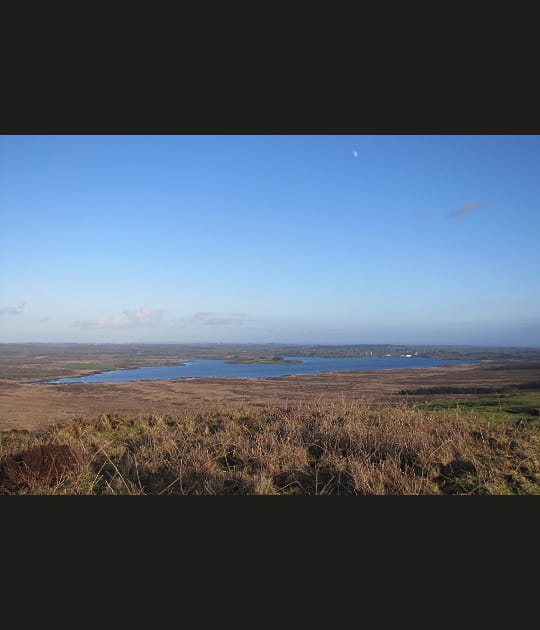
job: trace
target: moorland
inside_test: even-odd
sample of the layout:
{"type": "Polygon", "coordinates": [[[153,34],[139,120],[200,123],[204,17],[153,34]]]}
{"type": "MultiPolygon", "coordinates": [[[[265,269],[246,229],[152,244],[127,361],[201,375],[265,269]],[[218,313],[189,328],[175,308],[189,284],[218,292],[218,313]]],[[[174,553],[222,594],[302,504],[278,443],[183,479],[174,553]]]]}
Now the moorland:
{"type": "Polygon", "coordinates": [[[70,493],[323,494],[327,493],[380,494],[539,494],[538,453],[540,394],[540,349],[433,346],[313,346],[200,344],[196,345],[154,344],[0,344],[0,493],[70,493]],[[120,368],[178,364],[193,358],[222,359],[233,362],[280,362],[283,356],[379,356],[419,352],[422,356],[475,360],[475,364],[419,368],[287,376],[271,379],[200,378],[148,382],[39,385],[35,382],[120,368]]]}

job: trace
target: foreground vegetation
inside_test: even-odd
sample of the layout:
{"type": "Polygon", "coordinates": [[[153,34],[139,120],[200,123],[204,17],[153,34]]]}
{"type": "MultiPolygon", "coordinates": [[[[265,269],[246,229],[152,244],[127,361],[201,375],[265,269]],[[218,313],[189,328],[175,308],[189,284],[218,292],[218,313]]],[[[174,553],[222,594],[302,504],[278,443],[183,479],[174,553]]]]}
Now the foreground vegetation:
{"type": "Polygon", "coordinates": [[[399,494],[540,494],[538,428],[525,421],[515,423],[493,422],[454,410],[436,414],[406,405],[377,408],[362,403],[266,408],[256,411],[219,409],[203,415],[191,413],[181,417],[160,416],[127,418],[114,414],[73,420],[38,431],[12,430],[0,434],[0,494],[399,494]]]}

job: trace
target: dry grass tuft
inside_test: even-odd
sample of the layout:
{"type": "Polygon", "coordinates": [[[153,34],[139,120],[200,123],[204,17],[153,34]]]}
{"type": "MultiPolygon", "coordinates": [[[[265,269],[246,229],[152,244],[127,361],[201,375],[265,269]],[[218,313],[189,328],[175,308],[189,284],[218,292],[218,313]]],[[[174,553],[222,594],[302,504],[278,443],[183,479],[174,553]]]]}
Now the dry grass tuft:
{"type": "Polygon", "coordinates": [[[441,418],[406,406],[378,408],[362,402],[337,404],[320,403],[286,408],[269,407],[256,411],[220,408],[204,414],[126,418],[116,414],[103,414],[94,419],[82,418],[50,427],[40,432],[13,431],[0,434],[0,494],[443,494],[539,494],[538,430],[524,422],[514,426],[476,421],[452,411],[441,418]]]}

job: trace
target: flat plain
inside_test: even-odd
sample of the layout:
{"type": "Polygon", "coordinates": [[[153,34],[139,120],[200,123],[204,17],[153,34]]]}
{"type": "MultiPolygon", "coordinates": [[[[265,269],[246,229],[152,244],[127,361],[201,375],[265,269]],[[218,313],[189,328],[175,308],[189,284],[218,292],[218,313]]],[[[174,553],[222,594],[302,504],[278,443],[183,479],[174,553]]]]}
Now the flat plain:
{"type": "Polygon", "coordinates": [[[94,417],[101,413],[121,413],[133,418],[157,413],[176,414],[188,411],[206,412],[216,408],[252,408],[338,401],[359,402],[386,406],[407,402],[423,404],[435,401],[465,401],[486,398],[485,390],[505,392],[505,396],[532,394],[540,390],[540,350],[430,346],[297,346],[257,345],[233,346],[221,344],[189,346],[162,344],[158,345],[24,344],[3,344],[0,348],[0,430],[37,428],[74,417],[94,417]],[[190,358],[216,358],[234,361],[279,361],[282,355],[329,356],[377,356],[390,352],[410,352],[449,358],[477,359],[477,364],[422,368],[330,373],[315,375],[298,375],[267,379],[202,378],[120,383],[45,385],[35,382],[70,376],[77,376],[105,370],[153,365],[173,365],[190,358]],[[478,388],[478,393],[464,393],[472,388],[478,388]]]}

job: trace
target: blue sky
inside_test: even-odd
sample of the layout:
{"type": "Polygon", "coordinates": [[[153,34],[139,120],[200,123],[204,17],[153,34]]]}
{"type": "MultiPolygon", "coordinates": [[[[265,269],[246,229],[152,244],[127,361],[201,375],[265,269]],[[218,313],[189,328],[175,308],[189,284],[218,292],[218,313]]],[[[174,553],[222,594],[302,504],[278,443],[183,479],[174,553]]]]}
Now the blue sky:
{"type": "Polygon", "coordinates": [[[137,342],[458,343],[540,346],[540,136],[354,136],[350,135],[198,136],[42,136],[0,136],[0,341],[137,342]]]}

